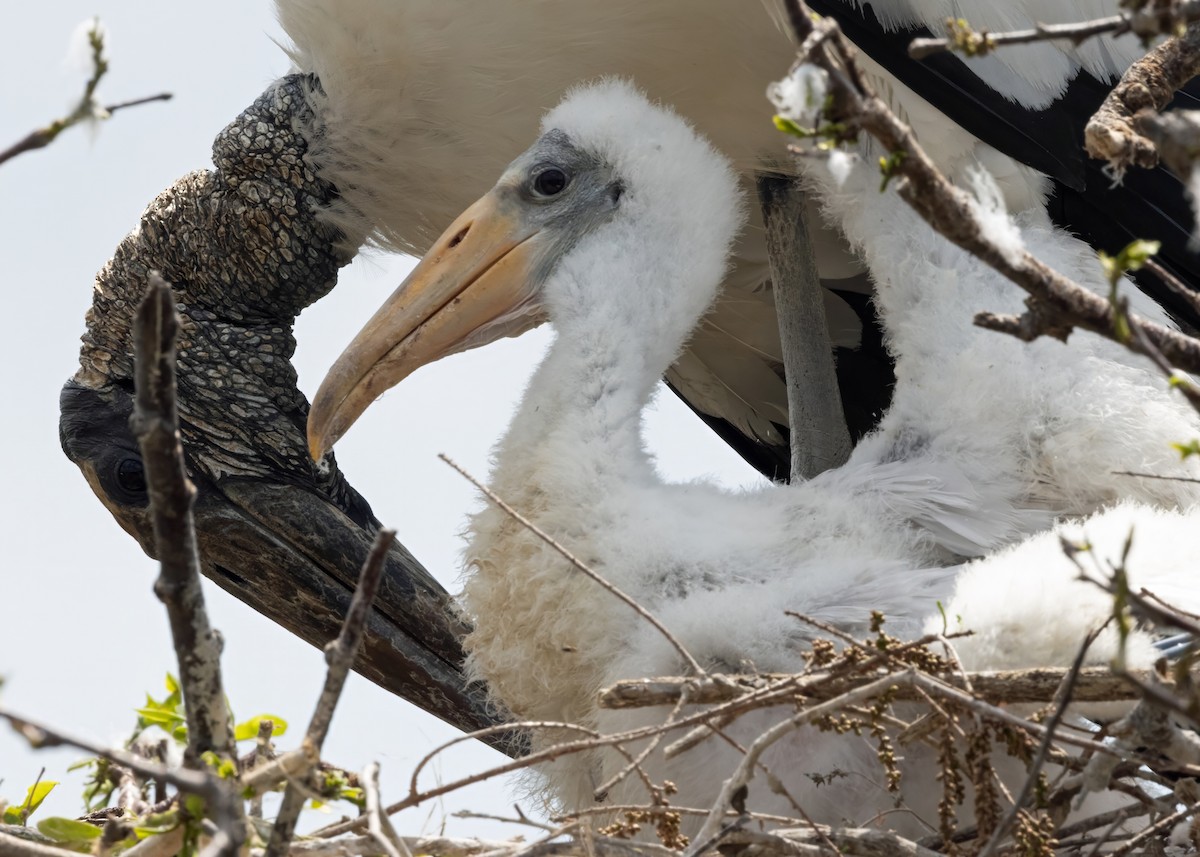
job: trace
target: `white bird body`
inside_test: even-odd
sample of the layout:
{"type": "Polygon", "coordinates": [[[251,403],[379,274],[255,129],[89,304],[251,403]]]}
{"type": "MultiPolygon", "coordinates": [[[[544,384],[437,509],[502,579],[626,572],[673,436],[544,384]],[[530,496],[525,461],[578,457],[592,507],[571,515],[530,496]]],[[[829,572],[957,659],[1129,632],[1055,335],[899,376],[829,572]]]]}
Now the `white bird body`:
{"type": "MultiPolygon", "coordinates": [[[[1069,345],[1043,339],[1029,345],[972,326],[975,310],[1019,311],[1020,292],[992,270],[933,234],[893,193],[879,194],[877,176],[859,164],[840,189],[826,188],[827,209],[872,267],[899,379],[895,399],[879,430],[859,445],[846,465],[801,484],[736,494],[705,484],[663,485],[641,441],[641,414],[661,376],[717,294],[740,203],[735,176],[719,156],[670,112],[650,105],[626,85],[612,82],[575,92],[543,120],[543,138],[508,169],[494,191],[454,222],[411,278],[346,350],[315,399],[309,440],[319,452],[351,395],[369,403],[378,390],[443,352],[437,312],[385,336],[390,311],[402,315],[427,299],[416,284],[441,281],[459,253],[469,292],[446,292],[429,305],[466,306],[491,269],[471,267],[491,229],[488,211],[512,209],[511,196],[560,149],[579,154],[616,191],[610,212],[577,236],[561,218],[542,230],[575,236],[530,253],[534,281],[511,300],[524,307],[531,288],[557,334],[497,452],[491,487],[523,514],[655,614],[707,668],[798,670],[809,633],[783,612],[802,611],[861,635],[873,609],[882,610],[896,636],[917,636],[942,602],[974,628],[993,629],[963,653],[967,666],[1065,664],[1084,634],[1104,617],[1103,601],[1063,570],[1025,564],[1022,551],[1045,555],[1042,541],[963,570],[959,564],[1043,531],[1057,515],[1085,516],[1121,499],[1193,511],[1200,494],[1193,484],[1117,476],[1121,469],[1196,477],[1200,468],[1180,463],[1170,444],[1200,433],[1197,415],[1172,396],[1147,362],[1098,337],[1077,334],[1069,345]],[[1022,643],[1017,651],[1002,651],[998,628],[1022,643]],[[996,592],[1004,581],[1004,601],[977,601],[974,592],[996,592]],[[1049,610],[1055,611],[1058,635],[1040,635],[1049,610]],[[1050,595],[1085,606],[1062,615],[1050,595]]],[[[652,627],[501,511],[489,507],[472,518],[464,599],[476,628],[467,640],[470,669],[514,716],[611,729],[651,715],[599,711],[595,692],[616,679],[682,672],[680,656],[652,627]]],[[[818,790],[804,774],[871,767],[864,745],[836,744],[800,732],[773,751],[789,763],[776,771],[819,821],[867,820],[891,804],[888,797],[866,798],[857,780],[818,790]]],[[[1105,287],[1089,251],[1032,210],[1007,227],[1008,238],[1098,291],[1105,287]]],[[[552,797],[567,808],[590,804],[593,790],[624,761],[600,752],[561,760],[547,772],[552,797]]],[[[707,806],[726,773],[718,741],[708,741],[703,776],[686,761],[661,769],[681,787],[678,804],[707,806]]],[[[1200,601],[1189,572],[1148,560],[1134,585],[1168,586],[1194,608],[1200,601]]],[[[1130,660],[1145,663],[1150,648],[1144,633],[1134,641],[1130,660]]],[[[1135,309],[1160,320],[1161,310],[1134,294],[1135,309]]],[[[1098,661],[1112,652],[1112,639],[1100,639],[1092,653],[1098,661]]],[[[515,247],[529,247],[531,227],[519,227],[515,247]]],[[[563,736],[552,731],[534,737],[539,746],[563,736]]],[[[569,215],[590,222],[583,202],[569,215]]],[[[574,179],[585,195],[589,171],[574,179]]]]}
{"type": "MultiPolygon", "coordinates": [[[[756,169],[792,169],[763,108],[764,82],[776,78],[792,61],[794,48],[774,0],[759,5],[731,0],[608,0],[547,0],[478,4],[447,0],[276,0],[298,68],[318,74],[321,89],[314,96],[319,133],[312,134],[312,156],[343,196],[331,215],[355,242],[370,236],[386,247],[422,255],[445,224],[490,187],[493,179],[526,146],[528,130],[576,82],[614,74],[639,81],[651,97],[674,105],[733,162],[749,189],[756,169]]],[[[750,227],[739,238],[720,301],[666,375],[695,407],[727,420],[751,437],[782,443],[776,424],[787,424],[787,402],[777,328],[758,206],[749,206],[750,227]]],[[[875,64],[865,59],[886,98],[910,121],[935,160],[954,177],[980,162],[998,179],[1011,212],[1043,205],[1043,179],[961,129],[875,64]]],[[[1120,72],[1138,52],[1135,38],[1095,40],[1077,51],[1039,44],[971,62],[1000,93],[1040,105],[1058,96],[1083,64],[1102,78],[1120,72]]],[[[889,0],[871,5],[886,22],[926,22],[937,29],[951,12],[982,24],[1031,25],[1036,20],[1072,20],[1095,11],[1099,0],[925,2],[889,0]]],[[[814,238],[819,274],[847,290],[864,291],[866,282],[850,279],[864,270],[834,231],[814,238]]],[[[856,346],[862,322],[831,292],[825,296],[827,320],[834,345],[856,346]]]]}

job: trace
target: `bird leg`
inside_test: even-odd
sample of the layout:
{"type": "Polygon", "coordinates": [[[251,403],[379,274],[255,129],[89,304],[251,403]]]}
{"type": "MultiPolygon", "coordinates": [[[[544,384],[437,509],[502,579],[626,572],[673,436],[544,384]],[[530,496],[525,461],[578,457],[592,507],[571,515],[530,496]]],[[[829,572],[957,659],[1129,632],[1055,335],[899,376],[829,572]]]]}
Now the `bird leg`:
{"type": "Polygon", "coordinates": [[[762,210],[787,383],[792,480],[804,480],[846,462],[852,446],[843,409],[822,292],[805,215],[804,192],[794,178],[761,172],[755,181],[762,210]]]}

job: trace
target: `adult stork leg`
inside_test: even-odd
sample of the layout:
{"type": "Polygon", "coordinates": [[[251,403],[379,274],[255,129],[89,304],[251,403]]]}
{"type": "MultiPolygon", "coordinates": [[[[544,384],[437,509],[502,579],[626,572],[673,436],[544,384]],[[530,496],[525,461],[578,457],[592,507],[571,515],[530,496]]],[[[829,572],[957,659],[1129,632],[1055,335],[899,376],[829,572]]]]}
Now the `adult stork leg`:
{"type": "Polygon", "coordinates": [[[805,221],[805,195],[795,178],[762,172],[757,177],[757,191],[762,210],[785,367],[788,398],[792,480],[809,479],[823,471],[843,464],[849,456],[852,446],[840,396],[832,346],[811,238],[805,221]]]}

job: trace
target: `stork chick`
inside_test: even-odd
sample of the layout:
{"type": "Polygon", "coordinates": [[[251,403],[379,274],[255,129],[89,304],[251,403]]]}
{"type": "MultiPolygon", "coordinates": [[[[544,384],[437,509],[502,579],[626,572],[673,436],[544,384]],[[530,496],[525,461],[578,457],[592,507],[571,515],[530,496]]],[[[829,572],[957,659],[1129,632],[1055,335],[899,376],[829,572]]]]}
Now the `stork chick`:
{"type": "MultiPolygon", "coordinates": [[[[974,309],[1014,310],[1020,297],[1000,276],[928,231],[894,194],[864,194],[830,203],[873,267],[900,380],[892,410],[844,466],[805,483],[736,495],[705,484],[667,485],[658,478],[641,439],[641,416],[660,378],[717,294],[742,208],[736,177],[726,160],[669,110],[652,105],[626,82],[610,81],[575,90],[543,119],[541,137],[506,170],[492,190],[459,217],[337,361],[316,395],[308,426],[311,453],[320,457],[381,393],[430,360],[550,321],[557,333],[495,455],[493,490],[610,580],[657,614],[706,668],[793,670],[801,665],[807,634],[784,611],[813,614],[852,633],[865,632],[871,609],[884,611],[894,634],[913,637],[953,594],[960,563],[1045,529],[1057,513],[1091,513],[1121,494],[1166,505],[1194,501],[1191,487],[1151,481],[1126,485],[1111,470],[1149,468],[1170,473],[1170,442],[1198,432],[1197,421],[1138,360],[1105,341],[1023,343],[972,327],[974,309]],[[1103,456],[1081,474],[1076,469],[1088,454],[1103,456]]],[[[488,507],[471,520],[465,601],[476,627],[467,640],[470,669],[516,717],[614,728],[647,715],[598,711],[595,693],[614,679],[681,672],[679,657],[645,622],[500,511],[488,507]]],[[[865,820],[891,804],[891,797],[869,782],[873,750],[800,731],[776,749],[790,764],[774,768],[817,821],[865,820]],[[818,790],[804,773],[834,768],[863,774],[818,790]]],[[[600,754],[568,759],[549,772],[553,796],[568,808],[584,805],[621,759],[600,754]]],[[[1081,276],[1082,246],[1038,217],[1023,223],[1018,241],[1081,276]]],[[[663,770],[684,789],[683,805],[708,806],[730,766],[694,769],[685,762],[663,770]]],[[[1063,637],[1078,641],[1098,620],[1091,607],[1059,617],[1063,637]]],[[[1035,626],[1020,661],[1062,663],[1060,647],[1039,645],[1035,626]]],[[[974,627],[988,627],[989,604],[964,613],[974,627]]],[[[1144,634],[1133,643],[1132,660],[1151,657],[1144,634]]],[[[1002,573],[1038,576],[1036,568],[1010,565],[1002,573]]],[[[1094,650],[1102,658],[1115,643],[1106,637],[1094,650]]],[[[712,738],[712,754],[733,752],[712,738]]],[[[1103,289],[1098,270],[1084,281],[1103,289]]]]}

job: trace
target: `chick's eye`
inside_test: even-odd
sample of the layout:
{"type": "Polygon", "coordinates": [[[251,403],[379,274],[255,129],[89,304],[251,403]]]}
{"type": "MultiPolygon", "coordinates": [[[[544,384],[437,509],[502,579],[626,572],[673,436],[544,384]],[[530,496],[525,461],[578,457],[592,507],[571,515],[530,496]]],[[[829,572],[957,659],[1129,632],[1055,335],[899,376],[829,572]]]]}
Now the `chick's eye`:
{"type": "Polygon", "coordinates": [[[547,197],[558,195],[568,184],[568,177],[564,171],[555,167],[550,167],[542,170],[534,177],[533,188],[539,195],[547,197]]]}
{"type": "Polygon", "coordinates": [[[141,494],[146,492],[146,485],[143,464],[139,458],[123,458],[117,466],[116,475],[117,481],[121,488],[133,494],[141,494]]]}

